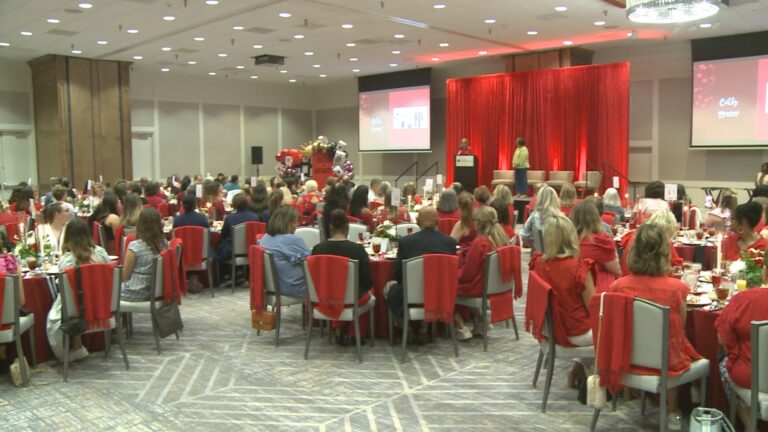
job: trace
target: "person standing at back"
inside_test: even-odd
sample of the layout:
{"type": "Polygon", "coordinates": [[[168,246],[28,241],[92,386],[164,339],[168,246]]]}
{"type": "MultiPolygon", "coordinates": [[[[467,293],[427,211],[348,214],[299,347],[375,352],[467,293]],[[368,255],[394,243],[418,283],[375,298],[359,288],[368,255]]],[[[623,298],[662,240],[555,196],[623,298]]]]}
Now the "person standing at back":
{"type": "Polygon", "coordinates": [[[513,156],[513,164],[515,179],[515,185],[516,197],[524,197],[528,195],[528,183],[527,174],[529,166],[529,153],[524,140],[522,137],[518,137],[516,141],[516,149],[513,156]]]}

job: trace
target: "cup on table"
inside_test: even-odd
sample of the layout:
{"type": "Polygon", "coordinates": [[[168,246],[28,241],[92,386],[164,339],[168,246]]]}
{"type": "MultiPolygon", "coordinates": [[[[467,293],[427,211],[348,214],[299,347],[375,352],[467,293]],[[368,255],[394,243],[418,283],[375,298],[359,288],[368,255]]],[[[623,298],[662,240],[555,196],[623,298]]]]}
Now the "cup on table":
{"type": "Polygon", "coordinates": [[[29,257],[28,259],[27,257],[27,265],[30,271],[34,271],[37,267],[37,259],[33,257],[29,257]]]}
{"type": "Polygon", "coordinates": [[[698,282],[698,273],[694,271],[690,270],[685,270],[681,279],[692,291],[695,289],[698,282]]]}
{"type": "Polygon", "coordinates": [[[380,253],[381,249],[381,243],[379,239],[374,239],[371,244],[372,250],[375,255],[377,255],[380,253]]]}
{"type": "Polygon", "coordinates": [[[702,231],[696,231],[695,235],[697,240],[702,240],[704,237],[704,232],[702,231]]]}
{"type": "Polygon", "coordinates": [[[736,282],[736,287],[739,293],[745,291],[746,287],[746,280],[744,279],[737,279],[736,282]]]}
{"type": "Polygon", "coordinates": [[[728,299],[730,293],[730,289],[729,288],[724,286],[719,286],[721,287],[716,288],[716,295],[718,300],[722,302],[723,301],[727,300],[727,297],[728,299]]]}
{"type": "Polygon", "coordinates": [[[721,286],[722,280],[722,271],[719,269],[714,269],[713,268],[711,277],[713,288],[717,289],[721,286]]]}
{"type": "Polygon", "coordinates": [[[703,268],[703,267],[701,263],[693,262],[690,267],[691,270],[697,272],[697,274],[701,272],[703,268]]]}

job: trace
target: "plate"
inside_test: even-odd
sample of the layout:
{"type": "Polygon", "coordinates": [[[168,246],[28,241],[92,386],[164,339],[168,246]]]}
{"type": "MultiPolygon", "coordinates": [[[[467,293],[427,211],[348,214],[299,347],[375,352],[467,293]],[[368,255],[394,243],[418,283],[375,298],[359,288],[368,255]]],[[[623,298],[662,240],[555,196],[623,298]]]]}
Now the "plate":
{"type": "Polygon", "coordinates": [[[110,255],[108,256],[111,261],[116,261],[120,258],[118,256],[114,255],[110,255]]]}
{"type": "Polygon", "coordinates": [[[704,241],[694,240],[682,240],[680,243],[687,246],[700,246],[704,245],[704,241]]]}
{"type": "Polygon", "coordinates": [[[686,300],[686,305],[693,307],[701,307],[710,305],[712,302],[708,295],[700,295],[698,296],[688,296],[686,300]]]}

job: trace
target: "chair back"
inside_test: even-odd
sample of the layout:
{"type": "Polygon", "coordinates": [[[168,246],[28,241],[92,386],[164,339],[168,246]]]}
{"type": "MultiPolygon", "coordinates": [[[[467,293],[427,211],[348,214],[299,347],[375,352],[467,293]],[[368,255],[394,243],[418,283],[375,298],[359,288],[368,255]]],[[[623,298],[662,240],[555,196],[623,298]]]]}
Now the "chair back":
{"type": "MultiPolygon", "coordinates": [[[[201,246],[201,257],[204,262],[209,256],[210,234],[209,229],[197,226],[185,226],[176,228],[173,231],[173,237],[181,239],[183,244],[187,245],[191,245],[199,243],[201,246]]],[[[190,254],[190,249],[187,249],[187,253],[190,254]]],[[[185,260],[188,264],[189,262],[185,260]]]]}
{"type": "Polygon", "coordinates": [[[266,295],[279,295],[280,292],[277,280],[277,273],[274,261],[274,256],[271,251],[265,249],[263,261],[264,265],[263,273],[264,281],[264,291],[266,295]]]}
{"type": "Polygon", "coordinates": [[[544,182],[546,177],[546,171],[538,170],[528,170],[527,174],[527,178],[529,182],[544,182]]]}
{"type": "Polygon", "coordinates": [[[97,227],[97,236],[99,241],[98,243],[101,247],[106,249],[107,247],[106,232],[105,226],[100,224],[97,227]]]}
{"type": "MultiPolygon", "coordinates": [[[[752,376],[751,389],[759,389],[759,393],[768,393],[768,321],[753,321],[751,324],[751,362],[752,376]]],[[[755,404],[757,397],[753,395],[753,401],[751,406],[757,406],[755,404]]]]}
{"type": "Polygon", "coordinates": [[[247,232],[248,224],[255,224],[259,222],[245,222],[232,227],[232,252],[233,256],[245,256],[248,252],[248,248],[251,244],[255,244],[255,238],[253,239],[248,238],[247,232]]]}
{"type": "Polygon", "coordinates": [[[231,206],[234,196],[244,192],[240,189],[234,189],[236,190],[231,190],[227,192],[226,199],[226,203],[231,206]]]}
{"type": "Polygon", "coordinates": [[[324,216],[322,212],[320,211],[317,215],[316,223],[317,227],[319,230],[320,237],[320,241],[323,242],[327,240],[326,237],[325,229],[324,224],[324,216]]]}
{"type": "Polygon", "coordinates": [[[162,299],[164,294],[164,282],[165,284],[163,261],[163,256],[159,254],[153,258],[152,266],[151,281],[151,285],[150,292],[153,293],[153,300],[162,299]]]}
{"type": "Polygon", "coordinates": [[[562,181],[568,183],[572,183],[573,179],[574,171],[549,171],[549,177],[550,181],[562,181]]]}
{"type": "Polygon", "coordinates": [[[460,220],[455,218],[440,218],[438,224],[438,231],[446,235],[450,235],[454,226],[460,220]]]}
{"type": "MultiPolygon", "coordinates": [[[[61,298],[62,310],[62,320],[66,320],[70,318],[79,316],[79,311],[75,307],[75,297],[77,294],[70,283],[69,278],[66,273],[61,273],[58,278],[58,287],[61,298]]],[[[122,265],[115,265],[112,276],[111,285],[110,312],[119,312],[120,295],[122,276],[122,265]]],[[[89,264],[84,266],[80,266],[82,276],[96,266],[110,266],[113,264],[89,264]]],[[[102,289],[109,289],[109,287],[102,287],[102,289]]],[[[80,305],[84,309],[87,305],[80,305]]]]}
{"type": "Polygon", "coordinates": [[[543,230],[541,229],[534,223],[532,226],[533,246],[534,250],[543,253],[544,251],[543,230]]]}
{"type": "Polygon", "coordinates": [[[418,225],[414,223],[405,223],[401,224],[396,224],[396,235],[399,237],[403,237],[421,231],[418,225]]]}
{"type": "Polygon", "coordinates": [[[498,250],[487,253],[485,263],[484,288],[484,295],[491,295],[514,291],[514,277],[510,279],[507,283],[503,283],[502,272],[498,250]]]}
{"type": "Polygon", "coordinates": [[[548,282],[544,279],[535,270],[529,272],[528,290],[526,301],[526,330],[530,327],[533,334],[538,339],[537,332],[540,331],[542,336],[548,339],[547,344],[552,348],[556,345],[552,336],[553,320],[552,312],[553,294],[553,289],[548,282]],[[529,318],[533,321],[534,318],[538,319],[542,318],[539,314],[543,312],[543,319],[541,321],[541,328],[537,330],[535,322],[529,323],[529,318]]]}
{"type": "Polygon", "coordinates": [[[631,364],[638,366],[660,370],[662,375],[666,375],[668,367],[669,316],[669,308],[640,298],[635,298],[633,304],[633,338],[631,364]]]}
{"type": "Polygon", "coordinates": [[[363,224],[357,223],[350,223],[349,225],[348,240],[354,242],[358,242],[360,239],[358,235],[363,234],[368,232],[368,226],[363,224]]]}
{"type": "Polygon", "coordinates": [[[314,248],[314,246],[320,243],[320,229],[311,227],[302,227],[296,229],[295,234],[301,238],[304,242],[307,247],[310,251],[314,248]]]}
{"type": "Polygon", "coordinates": [[[586,182],[586,186],[588,189],[595,190],[599,189],[603,178],[603,174],[599,171],[588,171],[582,174],[582,180],[586,182]]]}
{"type": "Polygon", "coordinates": [[[494,170],[493,173],[493,180],[507,180],[514,181],[514,171],[512,170],[494,170]]]}
{"type": "MultiPolygon", "coordinates": [[[[353,305],[357,303],[357,286],[359,282],[358,275],[358,268],[359,264],[357,260],[349,259],[349,263],[347,267],[347,277],[345,289],[344,302],[345,305],[353,305]]],[[[309,267],[308,260],[323,260],[332,255],[314,255],[309,257],[303,263],[310,301],[313,303],[319,303],[317,292],[309,267]]]]}
{"type": "Polygon", "coordinates": [[[424,304],[424,261],[422,256],[406,259],[402,263],[402,275],[404,304],[424,304]]]}
{"type": "Polygon", "coordinates": [[[18,314],[20,305],[19,292],[20,287],[18,275],[4,274],[5,278],[5,285],[3,295],[2,310],[0,310],[0,325],[13,324],[15,325],[18,319],[18,314]]]}

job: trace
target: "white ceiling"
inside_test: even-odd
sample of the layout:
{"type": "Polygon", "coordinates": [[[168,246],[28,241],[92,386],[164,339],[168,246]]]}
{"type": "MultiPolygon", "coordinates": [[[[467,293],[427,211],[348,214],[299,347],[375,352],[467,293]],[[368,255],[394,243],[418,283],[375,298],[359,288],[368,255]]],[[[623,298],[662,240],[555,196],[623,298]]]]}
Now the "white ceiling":
{"type": "Polygon", "coordinates": [[[640,26],[628,21],[623,10],[602,0],[222,0],[216,6],[207,5],[205,0],[92,0],[93,9],[78,8],[79,0],[0,0],[0,41],[11,45],[0,49],[0,58],[25,61],[49,53],[71,55],[72,47],[83,51],[78,56],[102,59],[132,61],[137,70],[159,71],[169,67],[170,74],[217,75],[213,79],[247,79],[253,75],[270,82],[285,82],[292,79],[309,84],[322,83],[321,73],[332,79],[443,64],[478,57],[481,50],[493,55],[561,47],[566,39],[573,41],[573,46],[596,48],[633,45],[768,30],[768,0],[733,0],[708,22],[714,25],[708,29],[700,28],[697,23],[680,26],[640,26]],[[255,66],[251,57],[262,54],[286,56],[285,67],[255,66]],[[555,12],[554,6],[568,6],[567,12],[555,12]],[[280,11],[292,13],[290,18],[279,18],[280,11]],[[61,20],[57,25],[46,22],[49,17],[61,20]],[[601,28],[592,24],[598,20],[607,21],[601,28]],[[446,5],[442,10],[432,7],[438,2],[446,5]],[[129,28],[139,29],[139,34],[126,33],[129,28]],[[205,41],[194,42],[195,35],[205,37],[205,41]],[[175,16],[173,21],[162,20],[165,15],[175,16]],[[487,18],[496,19],[494,24],[484,23],[487,18]],[[539,31],[535,36],[527,35],[528,30],[539,31]],[[341,28],[346,23],[354,25],[352,29],[341,28]],[[294,39],[295,34],[304,34],[304,39],[294,39]],[[97,40],[106,40],[108,45],[98,45],[97,40]],[[31,36],[20,35],[22,31],[33,32],[31,36]],[[403,39],[394,38],[395,33],[405,35],[403,39]],[[346,47],[348,42],[356,42],[356,47],[346,47]],[[232,26],[243,26],[244,30],[234,30],[232,26]],[[636,38],[626,37],[633,30],[636,38]]]}

